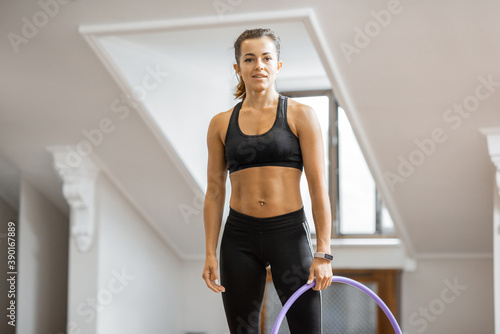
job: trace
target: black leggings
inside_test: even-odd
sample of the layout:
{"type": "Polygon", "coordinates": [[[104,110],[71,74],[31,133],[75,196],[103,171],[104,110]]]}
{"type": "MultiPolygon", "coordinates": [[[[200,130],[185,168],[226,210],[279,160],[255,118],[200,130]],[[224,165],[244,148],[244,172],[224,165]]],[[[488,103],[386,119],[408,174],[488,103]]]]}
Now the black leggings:
{"type": "MultiPolygon", "coordinates": [[[[300,287],[307,282],[310,267],[313,257],[308,223],[303,208],[296,211],[276,216],[262,218],[250,216],[239,212],[231,208],[225,226],[222,238],[220,252],[220,262],[221,284],[227,289],[222,294],[223,303],[229,327],[231,334],[260,334],[260,318],[266,281],[266,267],[270,265],[274,285],[282,304],[300,287]]],[[[321,292],[309,289],[294,303],[287,313],[287,320],[291,334],[321,334],[321,292]]]]}

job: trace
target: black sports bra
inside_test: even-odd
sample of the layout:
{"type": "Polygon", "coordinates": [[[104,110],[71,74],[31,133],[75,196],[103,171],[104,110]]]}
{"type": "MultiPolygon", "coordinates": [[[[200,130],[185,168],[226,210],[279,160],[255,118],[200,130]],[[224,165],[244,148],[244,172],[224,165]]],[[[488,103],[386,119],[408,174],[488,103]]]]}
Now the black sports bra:
{"type": "Polygon", "coordinates": [[[225,156],[227,164],[227,168],[230,173],[246,168],[262,166],[277,166],[292,167],[303,170],[303,164],[301,151],[298,137],[291,130],[287,121],[287,106],[288,98],[279,94],[279,98],[275,121],[271,129],[264,133],[256,135],[247,135],[242,132],[238,124],[239,114],[243,102],[240,102],[235,106],[231,115],[225,139],[225,156]]]}

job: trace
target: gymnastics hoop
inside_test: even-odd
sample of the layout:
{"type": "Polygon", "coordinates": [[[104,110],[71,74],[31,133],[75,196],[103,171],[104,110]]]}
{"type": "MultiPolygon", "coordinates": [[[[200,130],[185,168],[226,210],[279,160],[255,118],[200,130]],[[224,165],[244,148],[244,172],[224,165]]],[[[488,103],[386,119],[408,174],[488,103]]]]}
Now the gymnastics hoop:
{"type": "MultiPolygon", "coordinates": [[[[372,298],[384,312],[390,321],[394,329],[396,334],[403,334],[395,318],[387,306],[378,295],[377,295],[370,289],[364,285],[352,279],[346,277],[338,276],[332,276],[332,282],[337,282],[347,284],[359,289],[372,298]]],[[[272,330],[271,334],[277,334],[283,320],[287,312],[293,303],[306,291],[315,286],[315,280],[310,284],[306,284],[297,290],[287,301],[278,315],[275,323],[272,330]]]]}

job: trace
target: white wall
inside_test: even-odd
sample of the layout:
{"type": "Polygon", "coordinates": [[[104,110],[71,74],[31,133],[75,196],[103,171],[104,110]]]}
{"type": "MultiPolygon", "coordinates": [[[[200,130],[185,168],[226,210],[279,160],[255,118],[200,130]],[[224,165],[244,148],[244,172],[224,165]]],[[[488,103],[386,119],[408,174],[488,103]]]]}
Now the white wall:
{"type": "Polygon", "coordinates": [[[68,239],[68,218],[62,214],[36,189],[23,179],[21,182],[18,232],[18,256],[17,295],[18,315],[16,333],[57,333],[65,328],[67,303],[68,239]]]}
{"type": "Polygon", "coordinates": [[[493,260],[489,259],[477,260],[419,260],[417,272],[404,272],[402,282],[402,309],[401,326],[405,334],[424,333],[471,333],[483,334],[494,333],[493,283],[493,260]]]}
{"type": "Polygon", "coordinates": [[[222,297],[220,293],[216,293],[208,289],[204,281],[201,277],[204,265],[204,261],[190,261],[184,263],[183,268],[184,284],[190,288],[183,290],[183,296],[184,302],[182,311],[184,319],[183,329],[187,332],[213,334],[229,334],[222,302],[222,297]]]}
{"type": "MultiPolygon", "coordinates": [[[[158,334],[169,333],[173,334],[180,333],[182,317],[182,291],[189,288],[182,274],[181,264],[158,235],[109,181],[104,175],[100,175],[96,186],[97,206],[97,224],[99,232],[98,243],[98,285],[97,298],[100,307],[97,316],[97,333],[108,334],[135,334],[139,333],[158,334]]],[[[165,217],[166,223],[169,217],[165,217]]]]}

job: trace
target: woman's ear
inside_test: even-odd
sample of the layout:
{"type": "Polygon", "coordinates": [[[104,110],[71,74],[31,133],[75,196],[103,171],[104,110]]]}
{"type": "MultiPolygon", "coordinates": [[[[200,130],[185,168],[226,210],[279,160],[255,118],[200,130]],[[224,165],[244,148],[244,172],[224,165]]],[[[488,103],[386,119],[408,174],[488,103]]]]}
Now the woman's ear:
{"type": "Polygon", "coordinates": [[[281,69],[283,64],[281,60],[280,62],[279,60],[277,69],[278,73],[281,69]]]}
{"type": "Polygon", "coordinates": [[[239,67],[238,64],[233,64],[233,67],[237,73],[237,74],[241,76],[239,71],[239,67]]]}

